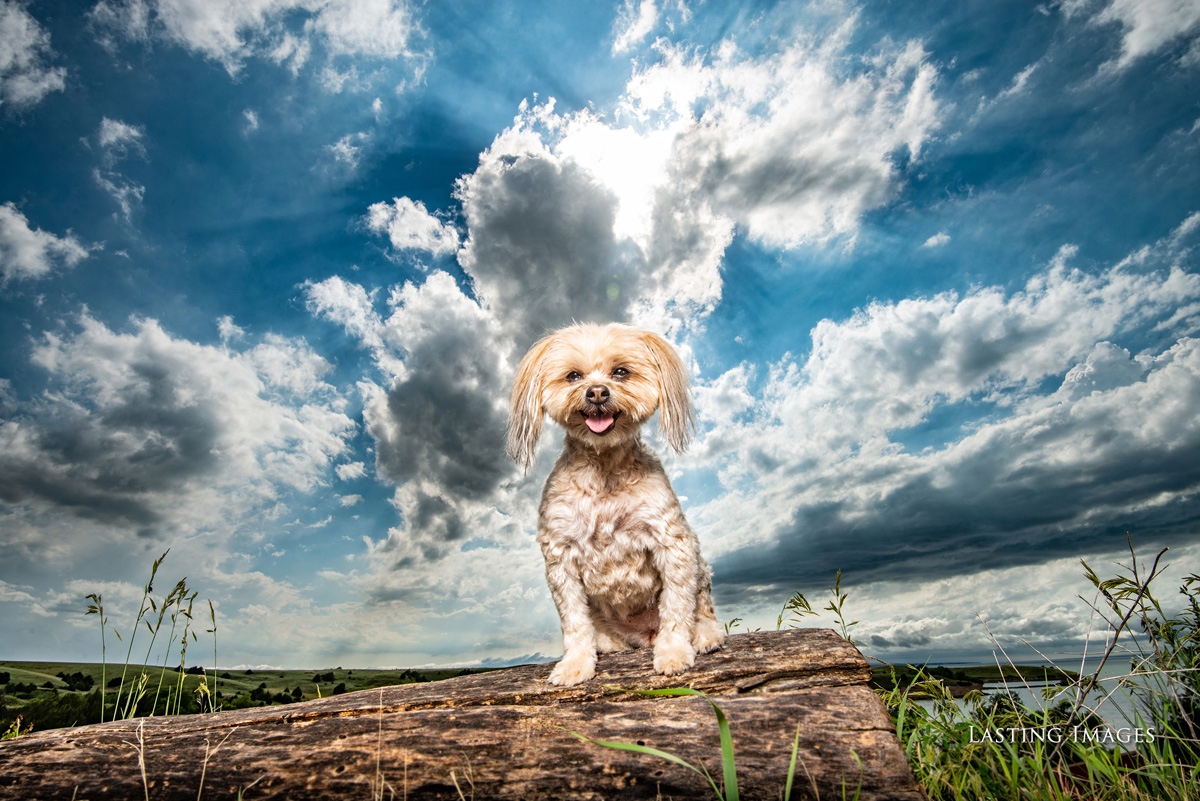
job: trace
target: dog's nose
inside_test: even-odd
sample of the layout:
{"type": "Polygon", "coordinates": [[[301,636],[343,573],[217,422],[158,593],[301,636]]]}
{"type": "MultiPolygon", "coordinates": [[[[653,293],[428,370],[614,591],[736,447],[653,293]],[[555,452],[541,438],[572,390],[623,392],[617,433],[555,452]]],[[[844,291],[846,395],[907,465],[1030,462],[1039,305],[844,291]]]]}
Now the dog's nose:
{"type": "Polygon", "coordinates": [[[589,402],[596,405],[601,405],[609,399],[610,395],[608,388],[603,385],[594,385],[587,390],[586,397],[589,402]]]}

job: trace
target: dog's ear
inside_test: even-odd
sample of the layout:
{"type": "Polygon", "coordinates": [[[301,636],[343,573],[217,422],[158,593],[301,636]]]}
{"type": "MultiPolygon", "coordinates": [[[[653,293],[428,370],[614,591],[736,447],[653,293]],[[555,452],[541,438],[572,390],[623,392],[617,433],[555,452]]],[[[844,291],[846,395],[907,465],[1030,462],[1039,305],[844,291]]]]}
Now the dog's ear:
{"type": "Polygon", "coordinates": [[[541,361],[554,339],[552,335],[543,338],[533,345],[520,362],[510,397],[510,412],[507,428],[507,454],[519,465],[527,470],[533,461],[535,449],[542,431],[544,411],[541,399],[542,368],[541,361]]]}
{"type": "Polygon", "coordinates": [[[678,454],[685,451],[694,431],[694,418],[689,394],[687,370],[676,349],[664,338],[651,332],[645,332],[644,341],[658,370],[660,402],[660,422],[668,443],[678,454]]]}

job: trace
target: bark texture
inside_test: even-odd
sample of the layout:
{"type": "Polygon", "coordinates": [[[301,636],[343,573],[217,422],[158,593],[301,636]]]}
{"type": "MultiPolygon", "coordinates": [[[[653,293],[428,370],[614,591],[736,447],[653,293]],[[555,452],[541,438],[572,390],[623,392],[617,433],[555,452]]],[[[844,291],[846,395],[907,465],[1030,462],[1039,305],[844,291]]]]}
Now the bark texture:
{"type": "Polygon", "coordinates": [[[859,651],[827,629],[731,635],[722,651],[698,657],[694,669],[675,678],[653,674],[649,650],[601,655],[596,678],[573,688],[558,688],[545,681],[552,665],[528,666],[435,682],[361,691],[298,704],[188,716],[151,718],[40,732],[0,743],[0,798],[81,800],[116,799],[283,799],[698,799],[715,797],[702,775],[656,757],[605,748],[577,740],[566,729],[594,739],[647,744],[706,767],[721,786],[721,764],[717,725],[712,709],[701,697],[649,698],[623,690],[688,686],[711,695],[731,722],[742,799],[780,799],[798,726],[801,746],[792,799],[857,798],[923,800],[882,703],[867,686],[871,671],[859,651]]]}

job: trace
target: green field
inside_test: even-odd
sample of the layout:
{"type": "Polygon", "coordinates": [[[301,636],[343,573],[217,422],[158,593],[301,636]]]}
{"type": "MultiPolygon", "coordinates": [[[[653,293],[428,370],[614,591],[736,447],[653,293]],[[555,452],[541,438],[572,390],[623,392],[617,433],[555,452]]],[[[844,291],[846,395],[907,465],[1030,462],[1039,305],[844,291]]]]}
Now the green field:
{"type": "MultiPolygon", "coordinates": [[[[174,703],[182,677],[183,697],[181,712],[197,712],[196,691],[203,680],[215,697],[217,709],[233,709],[297,702],[354,691],[402,684],[432,681],[483,672],[488,669],[398,669],[386,670],[327,668],[312,670],[222,670],[202,675],[197,667],[181,676],[178,670],[130,665],[125,676],[125,689],[135,685],[143,670],[147,676],[146,697],[138,708],[141,713],[165,714],[168,700],[174,703]]],[[[37,730],[99,721],[99,698],[92,699],[90,708],[84,701],[101,687],[102,665],[95,663],[28,662],[0,661],[0,713],[0,729],[6,728],[19,715],[37,730]]],[[[924,667],[924,677],[941,678],[947,689],[957,695],[1000,678],[1001,670],[994,666],[956,667],[924,667]]],[[[905,665],[873,667],[872,686],[884,690],[911,685],[917,671],[905,665]]],[[[1045,666],[1005,666],[1005,680],[1042,682],[1049,678],[1062,679],[1062,674],[1052,675],[1045,666]]],[[[106,702],[111,708],[121,681],[121,664],[106,667],[106,702]]]]}
{"type": "MultiPolygon", "coordinates": [[[[200,712],[195,693],[203,680],[215,698],[217,709],[234,709],[297,702],[359,690],[410,683],[436,681],[457,676],[485,672],[490,669],[404,669],[386,670],[327,668],[316,670],[220,670],[202,675],[199,668],[191,668],[181,676],[179,670],[130,665],[125,674],[125,691],[136,684],[143,671],[147,677],[145,697],[137,710],[143,714],[155,713],[164,714],[169,700],[173,705],[182,679],[183,697],[181,712],[200,712]]],[[[30,724],[39,730],[99,721],[98,690],[101,686],[102,666],[98,663],[72,663],[0,661],[0,731],[6,728],[21,714],[24,726],[30,724]]],[[[103,675],[108,685],[105,700],[110,707],[115,703],[123,666],[108,664],[103,675]]]]}
{"type": "MultiPolygon", "coordinates": [[[[971,690],[980,689],[985,682],[1006,681],[1018,686],[1023,682],[1067,685],[1079,680],[1078,674],[1045,665],[1006,665],[1002,668],[994,665],[955,667],[934,666],[918,669],[905,665],[885,665],[872,668],[871,686],[881,690],[905,689],[917,681],[932,678],[940,680],[947,691],[958,698],[971,690]]],[[[923,697],[918,692],[914,697],[923,697]]]]}

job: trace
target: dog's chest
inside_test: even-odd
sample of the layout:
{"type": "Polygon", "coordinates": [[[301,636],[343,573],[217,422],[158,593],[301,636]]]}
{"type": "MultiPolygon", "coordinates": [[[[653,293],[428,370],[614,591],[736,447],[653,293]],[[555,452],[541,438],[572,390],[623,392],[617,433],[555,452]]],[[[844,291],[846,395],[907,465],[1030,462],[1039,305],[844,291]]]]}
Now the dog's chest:
{"type": "Polygon", "coordinates": [[[633,498],[610,497],[596,499],[579,510],[575,539],[571,546],[579,556],[578,565],[582,582],[591,600],[618,617],[626,616],[642,609],[654,600],[661,588],[661,579],[652,556],[660,547],[655,525],[646,518],[646,507],[633,498]]]}
{"type": "Polygon", "coordinates": [[[673,497],[668,486],[665,493],[651,480],[613,486],[611,481],[589,480],[590,476],[573,475],[568,480],[550,481],[542,509],[541,543],[548,560],[556,560],[559,553],[575,564],[590,595],[611,598],[639,598],[644,604],[646,597],[655,595],[662,584],[652,556],[662,549],[668,508],[673,497]]]}

